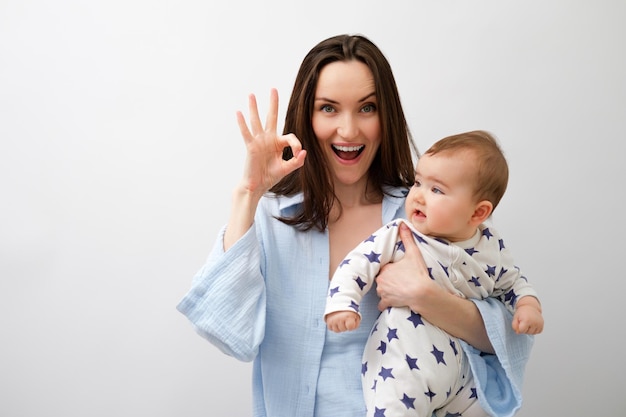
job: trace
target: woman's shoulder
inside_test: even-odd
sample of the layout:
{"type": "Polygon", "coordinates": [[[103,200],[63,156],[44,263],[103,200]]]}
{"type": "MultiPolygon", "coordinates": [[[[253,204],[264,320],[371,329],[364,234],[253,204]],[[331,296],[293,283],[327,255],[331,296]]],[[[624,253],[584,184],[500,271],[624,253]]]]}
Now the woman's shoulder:
{"type": "Polygon", "coordinates": [[[300,209],[303,202],[303,196],[301,193],[293,196],[285,196],[268,193],[260,199],[255,215],[255,222],[258,229],[265,230],[269,228],[284,230],[286,228],[290,229],[294,228],[277,219],[284,218],[290,218],[296,216],[300,209]]]}
{"type": "Polygon", "coordinates": [[[409,188],[404,186],[383,186],[382,191],[383,189],[383,198],[384,200],[404,202],[409,192],[409,188]]]}
{"type": "Polygon", "coordinates": [[[408,187],[397,187],[385,186],[383,189],[383,224],[384,224],[395,218],[405,217],[404,209],[406,197],[409,191],[408,187]]]}
{"type": "Polygon", "coordinates": [[[259,203],[259,208],[265,212],[265,214],[277,215],[281,216],[302,204],[303,200],[303,194],[299,193],[291,196],[278,195],[273,193],[266,193],[261,199],[259,203]]]}

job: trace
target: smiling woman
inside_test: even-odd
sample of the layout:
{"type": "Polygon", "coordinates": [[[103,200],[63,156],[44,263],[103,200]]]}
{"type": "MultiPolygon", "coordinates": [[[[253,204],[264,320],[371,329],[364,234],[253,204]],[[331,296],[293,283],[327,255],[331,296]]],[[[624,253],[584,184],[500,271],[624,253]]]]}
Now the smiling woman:
{"type": "MultiPolygon", "coordinates": [[[[356,60],[334,62],[325,66],[320,72],[315,97],[315,106],[312,117],[312,127],[320,149],[324,155],[330,177],[329,181],[334,184],[334,188],[354,185],[358,182],[365,186],[369,180],[368,172],[380,146],[381,132],[377,100],[372,72],[364,63],[356,60]]],[[[343,196],[339,194],[336,208],[340,210],[343,196]]],[[[374,197],[364,194],[363,197],[374,197]]],[[[379,202],[381,197],[375,197],[379,202]]]]}
{"type": "MultiPolygon", "coordinates": [[[[197,273],[191,288],[177,308],[190,319],[198,333],[228,354],[245,361],[254,360],[253,389],[255,416],[289,415],[294,417],[340,415],[347,417],[361,417],[366,413],[361,386],[361,359],[369,331],[381,308],[394,305],[411,305],[422,315],[458,337],[492,353],[492,347],[476,305],[449,293],[432,282],[416,245],[408,246],[413,254],[385,267],[378,276],[388,285],[380,301],[372,291],[361,303],[362,327],[344,335],[327,332],[322,318],[330,276],[350,249],[388,221],[403,214],[406,193],[414,181],[413,156],[417,155],[403,112],[393,74],[385,55],[368,39],[359,35],[338,35],[322,41],[310,50],[300,66],[286,114],[283,135],[277,134],[278,92],[272,89],[266,125],[261,123],[255,95],[249,97],[249,122],[239,111],[238,124],[248,152],[242,179],[233,192],[229,223],[219,233],[207,264],[197,273]],[[406,282],[421,282],[420,286],[407,286],[406,282]]],[[[495,345],[504,343],[500,335],[490,334],[495,345]]],[[[493,313],[498,319],[504,310],[493,313]]]]}
{"type": "MultiPolygon", "coordinates": [[[[239,275],[217,259],[232,280],[199,278],[198,291],[231,294],[229,299],[211,300],[193,316],[203,330],[202,314],[225,315],[214,342],[247,353],[258,345],[245,343],[266,331],[251,364],[239,362],[197,336],[185,316],[174,309],[229,216],[231,194],[241,179],[247,151],[233,114],[240,107],[248,117],[247,96],[258,92],[261,117],[267,116],[270,87],[280,91],[278,130],[294,133],[308,154],[288,193],[269,193],[257,213],[294,219],[306,205],[306,219],[326,220],[325,160],[314,150],[311,126],[315,89],[319,58],[331,61],[348,56],[335,47],[306,60],[310,68],[293,91],[294,105],[284,114],[304,54],[319,41],[337,33],[366,31],[390,60],[404,108],[394,98],[388,73],[374,53],[358,53],[372,71],[381,130],[380,160],[375,159],[371,187],[403,177],[390,174],[404,150],[403,111],[421,152],[439,137],[483,127],[498,133],[512,169],[509,190],[494,220],[542,297],[548,327],[535,343],[524,377],[524,404],[516,417],[625,415],[623,343],[624,251],[624,153],[618,149],[626,131],[626,47],[626,2],[613,0],[578,1],[391,1],[378,8],[374,2],[336,1],[331,4],[274,0],[205,1],[0,0],[0,222],[0,416],[129,417],[259,416],[259,385],[270,402],[280,403],[279,393],[300,395],[294,414],[320,410],[333,387],[316,386],[332,372],[312,356],[335,357],[361,343],[354,334],[341,335],[343,343],[327,344],[316,310],[324,301],[315,285],[323,286],[331,272],[328,239],[338,224],[310,231],[248,228],[250,234],[228,249],[233,267],[248,261],[268,283],[262,288],[245,267],[239,275]],[[281,392],[279,369],[301,352],[304,362],[286,371],[281,392]],[[266,209],[274,200],[282,202],[275,213],[266,209]],[[232,317],[253,318],[248,327],[232,317]],[[253,411],[252,374],[256,393],[253,411]],[[275,349],[275,357],[261,352],[275,349]]],[[[339,189],[345,217],[388,220],[396,199],[384,194],[382,213],[348,205],[348,195],[339,189]]],[[[351,355],[334,375],[346,384],[336,394],[357,397],[361,390],[351,355]]],[[[368,315],[378,311],[374,302],[362,308],[368,315]]]]}

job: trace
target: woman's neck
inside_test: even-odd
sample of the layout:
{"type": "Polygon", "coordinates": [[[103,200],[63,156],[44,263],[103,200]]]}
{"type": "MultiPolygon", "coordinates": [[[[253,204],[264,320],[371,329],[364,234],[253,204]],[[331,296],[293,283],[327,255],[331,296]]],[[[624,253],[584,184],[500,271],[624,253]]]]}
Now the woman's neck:
{"type": "Polygon", "coordinates": [[[339,204],[345,209],[357,208],[361,206],[366,206],[379,203],[382,201],[382,196],[376,191],[376,187],[367,186],[367,179],[363,179],[357,183],[348,185],[344,184],[335,184],[334,190],[339,204]]]}

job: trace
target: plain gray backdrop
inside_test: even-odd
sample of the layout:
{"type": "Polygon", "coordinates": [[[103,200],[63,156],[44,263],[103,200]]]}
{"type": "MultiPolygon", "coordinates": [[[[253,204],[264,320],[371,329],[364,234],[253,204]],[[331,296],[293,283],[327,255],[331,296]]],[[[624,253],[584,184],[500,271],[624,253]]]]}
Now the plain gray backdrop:
{"type": "Polygon", "coordinates": [[[271,86],[279,89],[282,117],[300,61],[316,42],[339,33],[364,33],[382,49],[393,66],[411,129],[421,150],[443,136],[473,129],[487,129],[498,135],[510,163],[510,188],[493,217],[522,269],[541,295],[546,321],[545,332],[536,338],[524,385],[524,405],[519,417],[625,415],[622,301],[624,297],[624,144],[626,128],[626,3],[618,0],[442,1],[296,1],[105,0],[78,1],[0,0],[0,417],[249,416],[251,407],[250,364],[238,362],[200,338],[175,307],[209,252],[219,228],[227,221],[231,190],[240,177],[245,153],[234,113],[247,109],[247,94],[256,92],[264,114],[271,86]]]}

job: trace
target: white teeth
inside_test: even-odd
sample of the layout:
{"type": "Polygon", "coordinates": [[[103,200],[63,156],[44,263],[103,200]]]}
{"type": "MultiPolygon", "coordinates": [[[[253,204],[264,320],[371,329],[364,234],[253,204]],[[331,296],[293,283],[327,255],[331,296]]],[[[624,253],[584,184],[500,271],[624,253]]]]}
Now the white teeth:
{"type": "Polygon", "coordinates": [[[340,151],[345,152],[351,152],[358,151],[364,147],[364,145],[356,146],[342,146],[332,145],[334,148],[340,151]]]}

